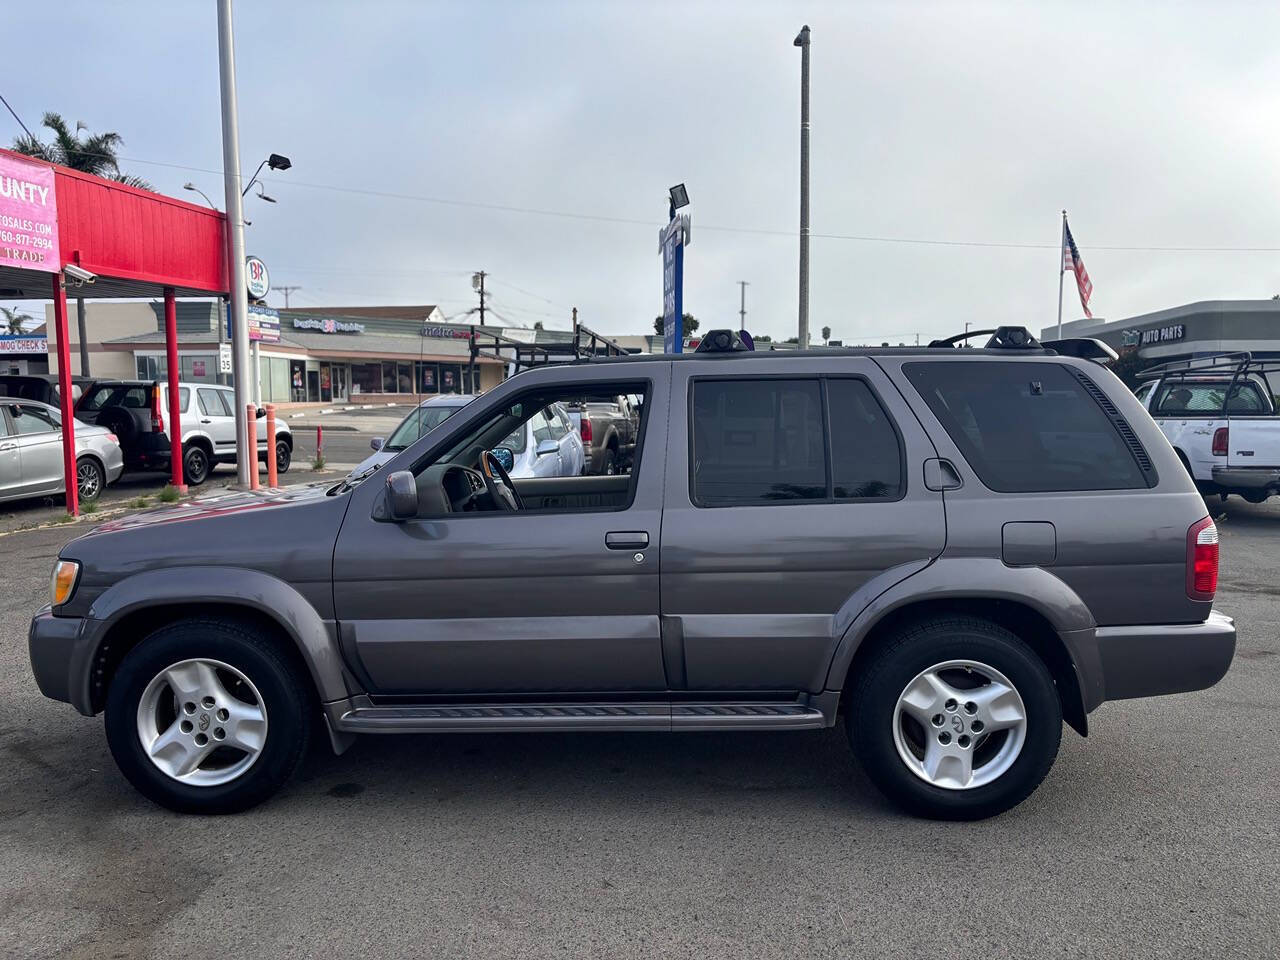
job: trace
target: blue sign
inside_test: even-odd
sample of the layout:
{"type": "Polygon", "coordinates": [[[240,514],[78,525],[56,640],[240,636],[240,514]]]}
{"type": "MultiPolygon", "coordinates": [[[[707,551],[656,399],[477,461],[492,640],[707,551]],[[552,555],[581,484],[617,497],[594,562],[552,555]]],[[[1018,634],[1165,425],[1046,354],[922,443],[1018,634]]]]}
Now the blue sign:
{"type": "Polygon", "coordinates": [[[663,266],[663,324],[665,353],[681,353],[683,349],[683,249],[688,242],[690,221],[687,215],[671,218],[671,220],[659,235],[663,266]]]}

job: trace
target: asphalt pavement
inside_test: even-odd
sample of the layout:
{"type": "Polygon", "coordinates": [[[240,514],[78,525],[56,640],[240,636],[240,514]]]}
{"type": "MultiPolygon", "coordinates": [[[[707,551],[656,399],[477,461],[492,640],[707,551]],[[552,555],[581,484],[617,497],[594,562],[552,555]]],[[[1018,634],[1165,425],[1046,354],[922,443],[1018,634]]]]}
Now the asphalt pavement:
{"type": "Polygon", "coordinates": [[[248,814],[222,818],[180,817],[153,806],[129,788],[109,758],[101,723],[40,697],[29,672],[25,634],[29,615],[45,601],[50,564],[70,531],[57,528],[0,536],[0,953],[7,957],[653,957],[1276,957],[1280,952],[1280,604],[1280,502],[1255,507],[1234,499],[1219,512],[1224,571],[1217,606],[1238,618],[1241,640],[1230,674],[1211,690],[1174,697],[1106,704],[1093,715],[1087,741],[1066,729],[1056,766],[1033,798],[1001,817],[972,825],[909,820],[888,806],[851,759],[841,731],[759,734],[638,734],[367,737],[340,758],[318,745],[282,795],[248,814]]]}

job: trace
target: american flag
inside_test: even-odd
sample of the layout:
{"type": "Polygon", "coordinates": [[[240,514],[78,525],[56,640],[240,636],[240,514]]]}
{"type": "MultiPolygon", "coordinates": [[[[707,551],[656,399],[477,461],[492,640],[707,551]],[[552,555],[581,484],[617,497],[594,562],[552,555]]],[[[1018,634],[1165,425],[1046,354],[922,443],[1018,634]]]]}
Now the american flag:
{"type": "Polygon", "coordinates": [[[1093,286],[1068,225],[1064,217],[1063,225],[1062,264],[1062,271],[1070,271],[1074,273],[1081,302],[1086,317],[1092,318],[1092,314],[1089,308],[1089,301],[1093,290],[1093,286]]]}

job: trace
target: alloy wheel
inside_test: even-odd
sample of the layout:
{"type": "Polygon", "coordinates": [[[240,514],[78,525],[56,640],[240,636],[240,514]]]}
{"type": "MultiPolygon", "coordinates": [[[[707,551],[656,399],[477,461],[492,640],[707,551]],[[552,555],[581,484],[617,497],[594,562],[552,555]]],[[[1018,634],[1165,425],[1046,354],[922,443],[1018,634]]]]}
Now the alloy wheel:
{"type": "Polygon", "coordinates": [[[82,500],[95,500],[101,491],[101,479],[99,470],[95,464],[89,461],[84,461],[77,465],[77,479],[78,497],[82,500]]]}
{"type": "Polygon", "coordinates": [[[993,782],[1013,767],[1027,739],[1027,709],[1019,692],[1003,673],[984,663],[971,660],[949,660],[924,669],[908,683],[899,696],[893,714],[893,739],[900,759],[912,773],[933,786],[953,790],[973,789],[993,782]]]}
{"type": "Polygon", "coordinates": [[[264,701],[252,681],[240,670],[219,660],[190,659],[177,662],[159,672],[145,687],[137,707],[137,733],[144,754],[156,768],[170,778],[194,786],[214,786],[235,780],[253,765],[265,748],[268,725],[264,701]]]}

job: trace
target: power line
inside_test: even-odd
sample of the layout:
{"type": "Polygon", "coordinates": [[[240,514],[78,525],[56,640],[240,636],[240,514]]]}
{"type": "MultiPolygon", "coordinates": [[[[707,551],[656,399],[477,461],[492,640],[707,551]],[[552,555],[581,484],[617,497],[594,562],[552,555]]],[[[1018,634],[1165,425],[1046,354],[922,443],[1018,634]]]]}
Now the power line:
{"type": "MultiPolygon", "coordinates": [[[[655,228],[662,226],[657,220],[559,210],[368,189],[290,179],[268,178],[264,181],[283,187],[299,187],[387,199],[405,200],[464,208],[481,209],[573,220],[655,228]]],[[[810,238],[854,242],[953,247],[1042,250],[1058,248],[1057,242],[1022,242],[811,232],[810,238]]],[[[1109,244],[1091,242],[1085,248],[1090,250],[1116,252],[1186,253],[1280,253],[1280,246],[1204,246],[1109,244]]],[[[752,235],[799,238],[799,231],[725,225],[703,224],[698,228],[707,231],[752,235]]],[[[118,162],[135,163],[220,175],[222,170],[132,157],[113,157],[118,162]]]]}
{"type": "Polygon", "coordinates": [[[1,93],[0,100],[15,120],[23,129],[29,139],[35,141],[36,139],[29,129],[1,93]]]}

